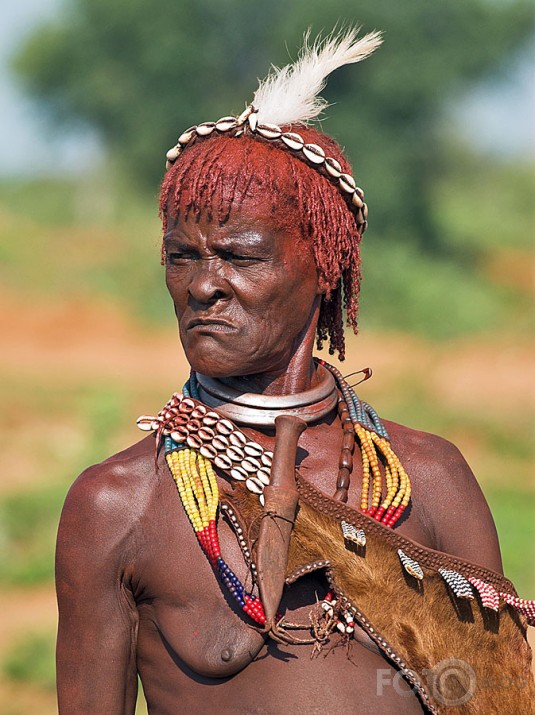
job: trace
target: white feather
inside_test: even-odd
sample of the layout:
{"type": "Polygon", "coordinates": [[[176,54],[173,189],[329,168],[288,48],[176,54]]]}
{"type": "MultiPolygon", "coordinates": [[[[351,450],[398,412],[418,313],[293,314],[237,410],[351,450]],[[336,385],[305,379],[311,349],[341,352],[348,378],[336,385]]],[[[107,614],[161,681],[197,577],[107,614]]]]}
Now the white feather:
{"type": "Polygon", "coordinates": [[[258,111],[258,122],[263,123],[271,123],[279,126],[296,123],[305,123],[316,118],[327,107],[327,102],[319,95],[325,86],[327,76],[339,67],[366,59],[382,42],[381,32],[374,31],[357,40],[358,27],[331,34],[322,41],[319,37],[311,47],[309,43],[309,32],[305,33],[303,47],[296,62],[281,68],[274,67],[268,76],[260,82],[252,103],[258,111]]]}

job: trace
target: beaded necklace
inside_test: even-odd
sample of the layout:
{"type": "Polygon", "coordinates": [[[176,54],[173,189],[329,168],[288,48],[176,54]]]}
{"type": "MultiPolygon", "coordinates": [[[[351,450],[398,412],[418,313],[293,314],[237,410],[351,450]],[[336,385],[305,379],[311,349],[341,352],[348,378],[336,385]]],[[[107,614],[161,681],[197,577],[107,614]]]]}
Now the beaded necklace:
{"type": "Polygon", "coordinates": [[[216,518],[219,501],[219,492],[216,479],[210,461],[200,454],[186,447],[180,450],[170,437],[165,437],[166,460],[177,487],[182,503],[199,542],[211,565],[217,572],[221,581],[243,611],[259,624],[265,625],[264,609],[259,598],[246,591],[244,586],[222,557],[217,530],[216,518]]]}
{"type": "MultiPolygon", "coordinates": [[[[407,474],[391,447],[389,436],[377,413],[368,403],[361,401],[345,380],[338,369],[322,360],[317,361],[333,374],[343,397],[339,404],[339,412],[345,434],[352,428],[359,439],[361,450],[363,471],[361,501],[360,507],[362,512],[366,513],[389,527],[393,527],[409,504],[411,495],[411,485],[407,474]],[[386,495],[382,501],[382,476],[380,468],[380,459],[381,455],[385,462],[386,495]],[[372,478],[371,505],[369,501],[370,484],[370,475],[372,478]]],[[[335,497],[347,502],[350,469],[345,472],[344,449],[344,443],[340,460],[340,469],[335,497]]]]}
{"type": "MultiPolygon", "coordinates": [[[[243,612],[263,626],[266,621],[261,599],[247,590],[222,557],[217,530],[217,514],[219,502],[219,491],[212,463],[238,481],[243,481],[249,490],[257,495],[263,507],[265,486],[269,485],[272,453],[250,439],[226,417],[201,403],[196,375],[192,372],[181,393],[175,393],[156,417],[142,416],[137,421],[139,429],[157,431],[158,441],[163,440],[166,461],[177,487],[181,501],[201,547],[220,579],[243,612]]],[[[338,387],[338,412],[344,431],[334,498],[347,502],[356,437],[360,445],[363,472],[362,481],[361,511],[390,528],[394,526],[409,503],[411,491],[409,478],[390,446],[388,434],[378,415],[369,404],[360,400],[337,369],[322,360],[316,361],[333,375],[338,387]],[[386,493],[383,499],[381,463],[385,473],[386,493]]],[[[345,537],[358,541],[363,538],[361,534],[352,534],[348,532],[345,537]]]]}

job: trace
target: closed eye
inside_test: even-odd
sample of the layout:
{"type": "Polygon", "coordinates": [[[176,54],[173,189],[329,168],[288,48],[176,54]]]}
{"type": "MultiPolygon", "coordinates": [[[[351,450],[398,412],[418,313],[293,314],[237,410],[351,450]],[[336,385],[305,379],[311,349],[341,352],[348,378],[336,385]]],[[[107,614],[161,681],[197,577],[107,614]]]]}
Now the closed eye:
{"type": "Polygon", "coordinates": [[[174,265],[182,263],[187,261],[198,260],[199,256],[198,252],[191,250],[187,251],[172,251],[166,253],[166,262],[169,264],[174,265]]]}
{"type": "Polygon", "coordinates": [[[220,255],[223,260],[233,263],[237,265],[249,265],[257,262],[263,260],[263,259],[257,256],[251,255],[245,255],[237,253],[230,251],[221,251],[220,255]]]}

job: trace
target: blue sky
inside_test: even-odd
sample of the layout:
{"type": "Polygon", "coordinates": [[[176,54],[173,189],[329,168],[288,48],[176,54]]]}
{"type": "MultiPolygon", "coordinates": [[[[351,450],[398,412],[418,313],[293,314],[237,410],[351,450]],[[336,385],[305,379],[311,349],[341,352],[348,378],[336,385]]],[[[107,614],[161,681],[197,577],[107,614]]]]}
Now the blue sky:
{"type": "Polygon", "coordinates": [[[50,124],[39,118],[39,107],[27,98],[17,86],[9,67],[9,60],[25,36],[37,25],[59,12],[62,0],[0,0],[0,176],[23,175],[31,171],[45,174],[69,171],[75,173],[78,167],[86,168],[99,162],[101,154],[96,136],[90,132],[68,132],[62,127],[60,132],[51,131],[50,124]]]}
{"type": "MultiPolygon", "coordinates": [[[[23,39],[37,24],[59,12],[62,0],[0,0],[0,176],[28,174],[31,166],[32,172],[45,173],[72,172],[98,163],[102,156],[97,137],[89,131],[66,132],[64,127],[57,133],[52,131],[50,125],[40,118],[38,107],[26,97],[17,86],[9,70],[9,58],[23,39]]],[[[508,75],[497,83],[477,87],[469,95],[459,99],[452,111],[452,120],[467,137],[482,149],[504,156],[535,157],[535,74],[532,49],[514,62],[508,75]]]]}

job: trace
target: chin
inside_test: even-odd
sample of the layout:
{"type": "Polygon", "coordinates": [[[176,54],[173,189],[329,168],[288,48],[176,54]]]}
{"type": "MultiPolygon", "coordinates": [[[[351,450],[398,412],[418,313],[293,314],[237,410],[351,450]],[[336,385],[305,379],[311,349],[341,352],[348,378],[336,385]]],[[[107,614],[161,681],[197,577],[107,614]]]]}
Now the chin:
{"type": "Polygon", "coordinates": [[[193,370],[206,376],[218,379],[232,377],[241,377],[261,373],[266,371],[266,363],[260,364],[255,361],[248,362],[240,361],[238,355],[234,349],[231,354],[223,350],[219,351],[213,348],[210,350],[205,350],[200,356],[198,351],[185,351],[187,360],[193,370]]]}
{"type": "Polygon", "coordinates": [[[281,363],[285,364],[280,355],[265,354],[265,352],[246,355],[240,352],[241,338],[236,336],[228,343],[207,338],[191,340],[182,346],[189,364],[194,371],[213,378],[240,377],[268,372],[277,372],[281,363]]]}
{"type": "Polygon", "coordinates": [[[197,367],[192,365],[192,368],[194,371],[211,378],[220,379],[237,376],[244,374],[241,372],[236,373],[230,369],[221,369],[211,364],[207,366],[201,365],[197,367]]]}
{"type": "Polygon", "coordinates": [[[187,360],[193,370],[209,377],[216,378],[230,377],[231,375],[241,374],[240,372],[236,373],[236,369],[241,369],[236,364],[236,354],[230,355],[224,351],[219,351],[212,346],[203,350],[196,349],[190,350],[184,348],[187,360]]]}

